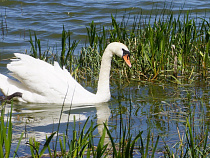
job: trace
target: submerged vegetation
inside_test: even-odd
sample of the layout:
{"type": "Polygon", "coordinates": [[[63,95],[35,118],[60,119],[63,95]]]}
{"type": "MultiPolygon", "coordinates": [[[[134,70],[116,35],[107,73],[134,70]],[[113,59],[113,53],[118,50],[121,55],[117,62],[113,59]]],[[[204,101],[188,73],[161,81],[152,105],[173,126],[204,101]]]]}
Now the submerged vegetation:
{"type": "MultiPolygon", "coordinates": [[[[209,41],[210,32],[209,21],[201,18],[191,19],[189,11],[185,16],[180,15],[175,18],[173,14],[163,15],[153,21],[142,19],[141,15],[135,17],[132,24],[130,25],[132,19],[124,17],[121,22],[117,22],[115,17],[111,15],[111,26],[107,28],[99,26],[96,26],[93,21],[87,29],[87,33],[88,45],[80,50],[79,54],[75,51],[80,41],[72,41],[70,37],[70,31],[66,31],[63,27],[61,46],[61,51],[53,53],[49,49],[43,52],[41,48],[41,42],[34,33],[34,42],[31,33],[30,35],[31,55],[51,63],[55,60],[59,62],[61,66],[65,66],[77,79],[86,77],[91,78],[99,73],[100,63],[103,52],[109,42],[118,41],[126,44],[131,52],[132,69],[125,66],[120,58],[113,58],[112,76],[119,72],[123,74],[121,81],[129,79],[137,81],[144,80],[148,81],[173,82],[180,84],[186,82],[190,83],[199,78],[209,79],[208,75],[210,62],[209,56],[210,50],[210,39],[209,41]]],[[[163,157],[205,157],[209,155],[210,149],[208,142],[208,127],[203,127],[197,133],[193,122],[193,116],[189,115],[185,120],[184,134],[182,135],[177,127],[177,134],[179,137],[179,141],[174,143],[173,149],[167,143],[162,135],[154,136],[150,128],[144,136],[142,131],[137,131],[135,136],[130,133],[130,124],[124,124],[120,121],[120,135],[119,139],[113,137],[111,131],[106,123],[103,124],[104,129],[99,139],[95,139],[94,131],[100,126],[87,119],[80,132],[76,131],[76,123],[71,133],[73,137],[69,137],[67,133],[59,136],[59,128],[48,137],[46,137],[46,141],[43,145],[34,138],[30,138],[27,143],[30,147],[31,157],[38,158],[43,156],[50,157],[131,157],[140,156],[144,158],[159,155],[163,157]],[[107,137],[110,141],[106,145],[105,141],[107,137]],[[88,122],[91,122],[90,128],[86,126],[88,122]],[[162,149],[159,148],[159,144],[164,144],[162,149]],[[57,135],[56,140],[53,138],[57,135]]],[[[1,108],[0,143],[0,157],[7,157],[11,156],[18,157],[17,152],[22,138],[24,137],[22,132],[17,148],[13,154],[10,151],[12,140],[12,106],[6,122],[5,117],[4,105],[3,103],[1,108]]]]}

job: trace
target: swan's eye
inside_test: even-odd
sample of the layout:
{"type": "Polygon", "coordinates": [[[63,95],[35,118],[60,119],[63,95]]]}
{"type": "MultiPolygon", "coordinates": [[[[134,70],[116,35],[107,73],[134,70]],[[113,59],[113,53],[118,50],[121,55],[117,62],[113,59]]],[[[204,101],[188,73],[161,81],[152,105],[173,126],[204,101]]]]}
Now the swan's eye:
{"type": "Polygon", "coordinates": [[[130,52],[122,48],[123,52],[123,56],[121,57],[127,56],[129,59],[130,55],[130,52]]]}

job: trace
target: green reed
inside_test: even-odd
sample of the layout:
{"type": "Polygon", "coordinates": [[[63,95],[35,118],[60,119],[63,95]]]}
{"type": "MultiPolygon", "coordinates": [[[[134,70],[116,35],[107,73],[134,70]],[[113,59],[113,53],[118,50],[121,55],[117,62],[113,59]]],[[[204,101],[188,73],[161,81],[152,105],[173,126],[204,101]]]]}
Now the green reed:
{"type": "MultiPolygon", "coordinates": [[[[141,21],[141,17],[135,17],[132,26],[128,27],[127,23],[124,19],[118,23],[113,16],[111,16],[112,22],[111,28],[106,29],[109,31],[102,30],[91,35],[94,40],[96,46],[103,46],[108,44],[109,42],[118,41],[125,43],[129,48],[132,54],[132,69],[128,69],[129,74],[135,78],[139,78],[149,80],[159,79],[171,77],[174,73],[187,78],[191,75],[193,67],[196,70],[192,73],[197,73],[204,78],[207,74],[209,63],[209,34],[210,36],[209,27],[209,23],[206,19],[190,19],[190,13],[188,12],[183,18],[180,14],[176,19],[172,13],[169,15],[164,15],[151,24],[150,21],[142,26],[141,21]],[[96,37],[99,37],[99,32],[101,40],[102,39],[107,36],[107,40],[102,44],[96,37]],[[199,23],[195,23],[198,20],[202,21],[199,23]],[[93,36],[95,34],[95,39],[93,36]]],[[[97,30],[93,22],[88,30],[97,30]]],[[[118,65],[122,63],[117,60],[114,60],[118,65]]],[[[97,52],[101,52],[100,48],[97,52]]],[[[93,48],[92,44],[89,46],[93,48]]],[[[90,35],[88,33],[88,38],[90,35]]],[[[128,19],[129,21],[132,19],[128,19]]]]}
{"type": "Polygon", "coordinates": [[[9,117],[7,119],[6,124],[5,126],[4,117],[4,107],[1,111],[1,127],[0,125],[1,129],[0,140],[1,141],[0,144],[1,144],[0,149],[1,157],[4,157],[5,154],[5,157],[9,157],[11,147],[12,135],[12,124],[11,120],[12,114],[12,105],[11,107],[11,111],[9,117]]]}
{"type": "Polygon", "coordinates": [[[163,137],[165,151],[164,153],[165,157],[205,157],[209,157],[210,147],[208,143],[208,127],[206,127],[206,129],[200,133],[194,131],[194,125],[191,124],[188,118],[186,120],[185,134],[182,137],[179,130],[179,127],[177,131],[179,136],[180,141],[176,142],[174,146],[176,147],[176,152],[173,151],[167,144],[164,140],[164,138],[163,137]]]}
{"type": "Polygon", "coordinates": [[[33,42],[31,32],[30,33],[30,40],[29,41],[31,45],[32,53],[33,57],[41,59],[43,59],[42,56],[41,47],[40,43],[40,39],[37,38],[36,33],[34,33],[34,44],[33,42]]]}
{"type": "MultiPolygon", "coordinates": [[[[2,103],[1,108],[1,113],[0,120],[1,118],[0,127],[0,157],[4,157],[6,158],[11,157],[11,152],[12,136],[12,115],[13,103],[11,103],[11,107],[10,112],[8,115],[7,120],[5,120],[5,107],[4,103],[2,103]]],[[[24,133],[22,133],[17,144],[16,149],[14,152],[13,157],[14,158],[16,155],[22,139],[24,133]]]]}
{"type": "Polygon", "coordinates": [[[53,132],[48,138],[46,135],[46,141],[43,146],[41,150],[40,147],[40,142],[36,141],[37,140],[33,137],[29,138],[29,142],[25,144],[28,144],[30,146],[31,156],[31,157],[35,158],[39,158],[43,156],[44,153],[47,148],[49,149],[49,145],[53,137],[56,133],[57,132],[53,132]]]}
{"type": "MultiPolygon", "coordinates": [[[[208,20],[197,17],[197,19],[191,18],[189,12],[183,15],[179,15],[175,17],[173,13],[165,15],[163,11],[163,15],[157,16],[154,22],[148,21],[143,19],[141,14],[133,18],[124,16],[121,22],[117,22],[116,18],[111,14],[111,25],[106,28],[103,26],[98,26],[92,21],[87,29],[87,34],[89,45],[82,48],[79,56],[75,56],[75,50],[80,41],[75,41],[71,42],[70,31],[65,31],[64,26],[62,33],[62,48],[61,53],[57,52],[58,59],[53,55],[53,60],[58,60],[61,66],[64,66],[71,72],[77,73],[75,77],[86,76],[92,76],[99,72],[101,57],[104,50],[109,43],[115,41],[119,41],[126,44],[130,50],[132,55],[131,57],[132,67],[131,69],[125,67],[124,69],[130,79],[139,80],[146,80],[150,81],[155,80],[171,80],[172,82],[181,83],[181,81],[177,77],[183,77],[186,79],[194,79],[195,76],[208,77],[209,64],[209,51],[210,39],[209,41],[210,31],[209,22],[208,20]]],[[[33,56],[41,58],[45,60],[49,58],[49,54],[41,52],[40,40],[35,35],[35,40],[34,45],[30,35],[30,40],[33,56]]],[[[114,58],[112,71],[116,72],[114,67],[122,65],[121,59],[114,58]]]]}
{"type": "Polygon", "coordinates": [[[76,48],[79,43],[79,41],[74,40],[71,44],[70,31],[65,31],[65,29],[63,25],[62,38],[62,49],[60,57],[60,62],[59,62],[63,68],[64,65],[67,69],[67,70],[72,71],[72,66],[74,63],[73,64],[74,58],[74,52],[76,48]]]}

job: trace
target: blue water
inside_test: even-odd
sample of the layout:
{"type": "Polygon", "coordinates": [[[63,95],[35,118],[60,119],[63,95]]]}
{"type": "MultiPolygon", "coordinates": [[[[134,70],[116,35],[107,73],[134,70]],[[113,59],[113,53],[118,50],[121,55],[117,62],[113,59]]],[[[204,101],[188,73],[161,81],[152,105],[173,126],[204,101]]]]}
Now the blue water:
{"type": "MultiPolygon", "coordinates": [[[[50,51],[60,51],[61,39],[61,33],[64,25],[66,30],[71,30],[71,40],[81,40],[79,47],[84,46],[87,41],[87,33],[86,29],[93,20],[97,25],[105,26],[109,28],[111,24],[111,14],[117,17],[117,21],[121,22],[123,16],[129,17],[128,25],[133,23],[133,18],[141,14],[145,19],[154,18],[158,14],[162,14],[164,9],[166,14],[173,12],[175,16],[180,14],[185,15],[189,10],[192,18],[200,17],[209,20],[210,14],[210,0],[193,0],[189,1],[179,0],[174,0],[173,3],[163,0],[142,1],[112,0],[73,0],[69,1],[65,0],[61,1],[57,0],[51,1],[42,0],[31,1],[27,0],[23,1],[0,1],[0,73],[6,74],[9,71],[5,68],[8,61],[3,59],[11,58],[15,52],[30,52],[29,35],[29,29],[33,35],[35,31],[37,36],[41,40],[42,52],[50,47],[50,51]]],[[[110,102],[106,104],[88,107],[83,109],[75,109],[70,113],[75,114],[77,123],[78,130],[81,129],[80,124],[84,124],[84,122],[88,117],[96,123],[101,123],[107,119],[114,136],[119,136],[120,126],[120,114],[121,112],[125,124],[130,123],[131,127],[131,131],[134,135],[139,131],[144,131],[145,137],[150,127],[155,136],[159,134],[166,136],[169,146],[178,141],[177,132],[177,125],[183,133],[185,128],[184,124],[190,108],[193,107],[195,114],[195,123],[198,123],[205,116],[201,116],[203,108],[206,111],[210,104],[208,96],[210,95],[209,88],[209,84],[203,83],[194,83],[191,85],[174,86],[161,84],[143,83],[135,82],[119,87],[117,83],[112,83],[112,98],[110,102]]],[[[61,106],[55,105],[40,105],[18,104],[13,107],[14,142],[12,149],[14,151],[18,139],[21,132],[26,130],[26,139],[23,139],[19,152],[19,156],[28,155],[30,152],[29,147],[25,144],[31,136],[36,136],[36,140],[44,141],[46,135],[57,129],[57,125],[59,120],[61,110],[61,106]]],[[[61,134],[65,132],[68,120],[69,107],[65,107],[60,129],[61,134]]],[[[73,114],[69,126],[73,128],[73,114]]],[[[6,110],[10,111],[10,105],[8,104],[6,110]]],[[[206,120],[210,115],[205,112],[206,120]]],[[[94,91],[94,87],[88,87],[94,91]]]]}
{"type": "Polygon", "coordinates": [[[116,15],[119,22],[122,20],[122,16],[129,16],[131,17],[129,21],[131,24],[133,21],[133,17],[141,13],[146,18],[151,15],[155,15],[162,12],[164,10],[172,10],[175,15],[180,13],[180,11],[185,14],[187,10],[190,10],[192,16],[197,16],[204,18],[210,18],[210,4],[209,0],[200,0],[186,1],[182,0],[173,2],[164,0],[140,1],[125,1],[127,0],[115,1],[108,0],[104,1],[100,0],[98,1],[92,0],[82,1],[84,0],[68,1],[39,1],[39,0],[31,2],[32,1],[6,1],[0,2],[0,19],[1,23],[0,28],[0,50],[1,54],[10,54],[16,52],[24,52],[25,49],[30,50],[29,37],[29,30],[36,33],[39,39],[41,39],[42,48],[55,47],[61,43],[61,35],[63,24],[67,30],[70,30],[72,34],[72,40],[82,40],[81,45],[87,41],[87,33],[86,29],[92,21],[103,26],[110,26],[111,20],[111,14],[116,15]]]}

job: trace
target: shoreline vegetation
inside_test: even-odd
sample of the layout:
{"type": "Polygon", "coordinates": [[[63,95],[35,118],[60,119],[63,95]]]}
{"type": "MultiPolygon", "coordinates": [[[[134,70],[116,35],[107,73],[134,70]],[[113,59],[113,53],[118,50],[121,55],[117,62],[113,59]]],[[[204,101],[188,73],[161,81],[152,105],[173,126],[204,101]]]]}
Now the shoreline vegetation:
{"type": "MultiPolygon", "coordinates": [[[[86,79],[91,78],[99,73],[100,64],[102,53],[108,43],[115,41],[119,41],[127,45],[131,52],[131,56],[132,68],[127,68],[123,63],[121,59],[114,58],[112,64],[112,77],[117,73],[122,73],[122,80],[126,80],[157,82],[171,82],[176,84],[191,83],[197,80],[201,80],[208,81],[209,77],[210,29],[208,20],[197,17],[197,19],[190,18],[189,12],[181,16],[181,14],[175,17],[171,14],[157,16],[153,23],[141,18],[141,15],[134,17],[132,26],[128,26],[127,22],[132,20],[123,18],[121,22],[117,22],[115,17],[111,14],[111,25],[108,29],[103,26],[97,26],[93,21],[87,29],[88,46],[82,48],[79,55],[75,55],[75,50],[80,41],[72,41],[70,35],[70,31],[66,31],[64,27],[62,33],[61,52],[52,53],[49,48],[43,52],[41,48],[41,40],[37,38],[34,32],[34,42],[30,32],[31,55],[51,63],[55,60],[59,62],[61,66],[65,66],[74,77],[78,80],[81,78],[86,79]]],[[[157,136],[155,138],[149,129],[144,139],[140,130],[136,136],[131,135],[129,131],[129,125],[121,124],[121,137],[118,141],[113,137],[105,122],[103,132],[96,144],[93,133],[97,127],[94,123],[87,119],[80,133],[76,129],[76,123],[73,132],[73,138],[69,138],[68,134],[58,135],[59,128],[48,137],[46,137],[46,141],[43,146],[34,138],[30,138],[28,142],[31,152],[31,157],[37,158],[42,157],[71,157],[131,157],[135,156],[148,157],[154,157],[161,152],[162,157],[205,157],[209,155],[210,150],[208,142],[208,127],[204,126],[198,137],[194,131],[193,116],[190,115],[186,120],[185,125],[185,134],[181,135],[177,127],[177,132],[180,138],[178,142],[174,143],[174,149],[168,146],[163,137],[157,136]],[[157,147],[161,140],[165,147],[161,150],[157,147]],[[109,144],[103,144],[106,136],[110,139],[109,144]],[[52,149],[50,145],[55,136],[57,138],[52,149]],[[91,122],[91,126],[87,128],[87,122],[91,122]]],[[[21,135],[15,152],[11,154],[12,132],[12,107],[13,103],[11,103],[11,111],[6,117],[4,109],[5,103],[2,103],[1,109],[0,144],[0,157],[19,157],[17,153],[21,140],[24,136],[24,131],[21,135]]]]}
{"type": "Polygon", "coordinates": [[[140,15],[132,19],[123,17],[122,22],[117,22],[115,17],[111,14],[111,26],[107,28],[103,26],[98,26],[92,21],[87,29],[87,36],[88,42],[87,46],[81,48],[79,55],[75,55],[75,50],[80,41],[71,41],[70,32],[63,27],[62,36],[61,52],[54,53],[49,49],[44,52],[41,52],[41,43],[34,32],[35,39],[34,42],[30,33],[31,52],[32,56],[36,58],[40,58],[46,61],[53,60],[57,60],[61,66],[65,66],[74,76],[77,79],[86,76],[90,77],[99,73],[102,54],[108,44],[115,41],[121,42],[127,45],[131,53],[132,68],[128,68],[124,66],[121,59],[114,59],[112,63],[114,65],[111,72],[117,73],[122,70],[116,70],[121,64],[123,68],[122,71],[127,78],[136,81],[171,82],[179,84],[184,83],[191,83],[197,79],[208,79],[210,60],[209,62],[210,42],[210,23],[205,19],[197,17],[197,19],[193,18],[190,18],[190,11],[183,15],[179,15],[175,18],[173,14],[163,15],[158,18],[151,24],[150,20],[142,19],[140,15]],[[132,26],[128,25],[128,21],[133,21],[132,26]]]}

